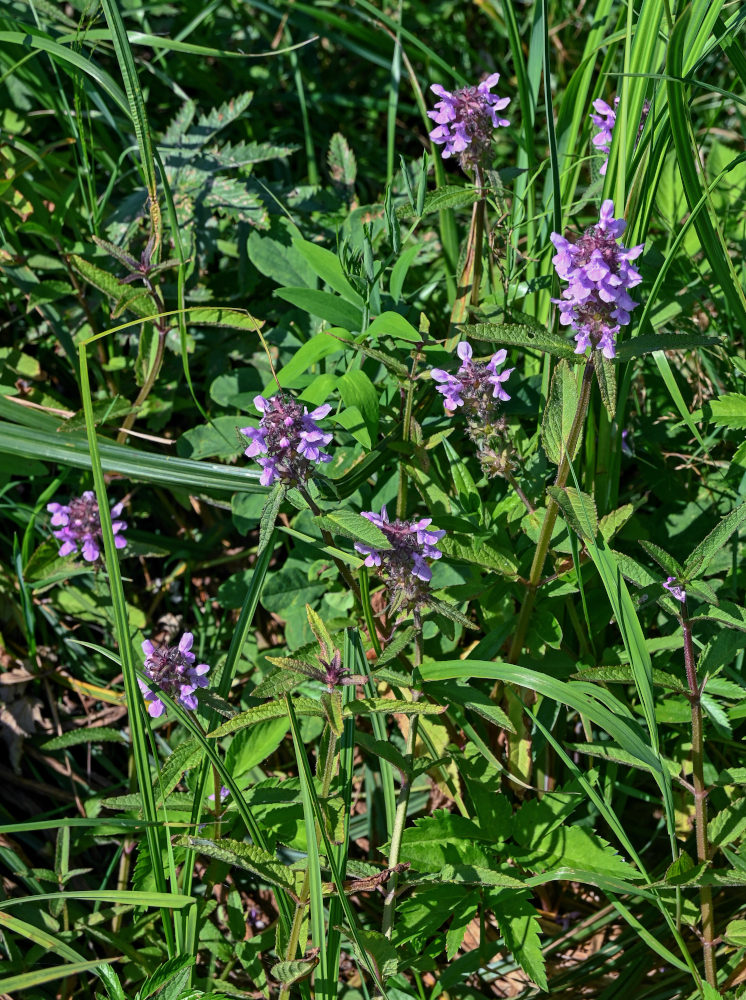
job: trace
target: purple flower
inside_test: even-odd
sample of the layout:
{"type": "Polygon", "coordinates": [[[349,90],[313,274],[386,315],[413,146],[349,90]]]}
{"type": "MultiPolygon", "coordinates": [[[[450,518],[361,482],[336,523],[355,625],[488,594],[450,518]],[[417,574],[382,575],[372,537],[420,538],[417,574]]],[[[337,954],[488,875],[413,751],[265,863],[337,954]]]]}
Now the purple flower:
{"type": "Polygon", "coordinates": [[[510,397],[501,386],[515,369],[511,368],[500,373],[499,368],[506,360],[507,351],[502,349],[494,354],[487,364],[472,361],[472,347],[465,341],[458,344],[457,353],[462,363],[458,371],[455,375],[439,369],[432,369],[431,376],[440,384],[436,390],[443,395],[445,407],[452,411],[463,405],[470,416],[476,416],[482,421],[487,421],[493,416],[495,409],[494,400],[508,401],[510,397]]]}
{"type": "Polygon", "coordinates": [[[682,603],[686,602],[686,592],[684,588],[677,584],[677,578],[673,576],[669,576],[663,584],[663,587],[670,592],[675,599],[682,603]]]}
{"type": "MultiPolygon", "coordinates": [[[[208,682],[205,676],[211,668],[206,664],[195,664],[195,655],[190,651],[193,644],[193,634],[187,631],[182,636],[177,646],[156,645],[148,639],[141,644],[145,654],[144,671],[152,682],[186,709],[192,711],[196,710],[198,703],[194,693],[196,689],[206,687],[208,682]]],[[[156,691],[152,690],[145,682],[138,678],[138,683],[148,705],[148,713],[155,718],[160,717],[164,712],[166,707],[156,691]]]]}
{"type": "Polygon", "coordinates": [[[598,99],[593,102],[593,107],[597,113],[589,115],[593,125],[600,130],[592,139],[593,145],[607,157],[600,170],[602,177],[606,174],[608,163],[608,157],[612,141],[612,134],[616,119],[616,109],[619,103],[619,97],[615,97],[614,102],[614,108],[610,107],[604,100],[598,99]]]}
{"type": "MultiPolygon", "coordinates": [[[[101,527],[99,509],[94,492],[86,491],[78,498],[74,498],[66,505],[54,502],[47,504],[47,510],[52,514],[51,524],[59,529],[52,532],[61,543],[58,554],[63,557],[80,550],[85,560],[93,563],[99,558],[101,551],[101,527]]],[[[120,502],[111,508],[112,525],[115,546],[120,549],[126,546],[126,540],[122,534],[127,527],[127,523],[119,519],[124,504],[120,502]]]]}
{"type": "Polygon", "coordinates": [[[332,408],[329,404],[322,405],[310,412],[293,398],[280,393],[269,400],[260,395],[254,398],[254,404],[263,414],[258,428],[249,427],[241,429],[241,433],[248,437],[251,442],[245,453],[248,457],[255,458],[263,469],[260,481],[264,486],[270,486],[277,481],[294,485],[303,484],[308,480],[313,463],[328,463],[332,457],[322,450],[332,439],[333,435],[322,430],[316,422],[326,416],[332,408]]]}
{"type": "MultiPolygon", "coordinates": [[[[230,794],[229,789],[225,786],[221,785],[219,794],[221,803],[230,794]]],[[[215,802],[215,794],[214,792],[208,796],[208,800],[215,802]]]]}
{"type": "Polygon", "coordinates": [[[630,323],[630,314],[637,304],[630,296],[628,290],[640,283],[642,276],[629,264],[643,251],[643,244],[629,249],[617,243],[626,228],[626,221],[613,218],[614,207],[612,200],[605,200],[602,205],[599,223],[588,229],[576,243],[572,243],[558,233],[552,233],[550,238],[558,252],[552,259],[559,277],[569,283],[561,298],[552,300],[559,308],[560,322],[576,331],[577,353],[584,353],[587,348],[600,349],[609,360],[615,356],[615,335],[622,325],[630,323]]]}
{"type": "Polygon", "coordinates": [[[392,604],[415,607],[423,603],[433,572],[425,559],[437,560],[443,556],[437,545],[446,532],[430,529],[432,518],[425,518],[410,522],[397,519],[390,523],[385,504],[379,514],[363,511],[362,516],[375,525],[382,531],[391,545],[391,549],[381,550],[369,545],[356,542],[355,549],[365,556],[365,566],[378,568],[381,575],[385,577],[387,588],[392,597],[392,604]]]}
{"type": "Polygon", "coordinates": [[[493,73],[477,86],[470,86],[451,92],[437,84],[431,85],[431,89],[440,99],[435,105],[435,109],[427,112],[428,116],[438,124],[429,134],[433,142],[444,147],[441,154],[444,159],[459,155],[462,168],[484,164],[489,152],[494,128],[509,126],[509,121],[498,116],[497,112],[505,108],[510,102],[510,98],[502,98],[489,92],[499,81],[499,74],[493,73]]]}

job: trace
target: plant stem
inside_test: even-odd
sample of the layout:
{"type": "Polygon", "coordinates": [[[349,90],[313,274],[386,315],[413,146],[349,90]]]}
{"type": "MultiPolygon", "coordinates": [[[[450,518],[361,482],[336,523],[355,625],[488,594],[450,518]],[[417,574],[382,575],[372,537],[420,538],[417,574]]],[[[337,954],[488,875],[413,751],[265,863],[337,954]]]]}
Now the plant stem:
{"type": "MultiPolygon", "coordinates": [[[[339,559],[332,555],[332,558],[343,579],[354,595],[361,609],[363,605],[359,587],[347,566],[339,559]]],[[[321,516],[322,512],[305,487],[299,485],[297,488],[311,511],[316,516],[321,516]]],[[[320,527],[323,540],[328,547],[333,548],[335,543],[332,536],[326,528],[320,527]]]]}
{"type": "MultiPolygon", "coordinates": [[[[507,658],[508,662],[515,663],[523,648],[531,613],[542,574],[559,508],[555,500],[550,497],[547,503],[545,515],[532,564],[526,591],[520,611],[516,628],[507,658]]],[[[575,452],[581,436],[588,408],[594,368],[592,359],[588,359],[584,370],[577,408],[558,470],[554,485],[564,487],[568,478],[572,456],[575,452]]]]}
{"type": "Polygon", "coordinates": [[[117,437],[117,443],[124,443],[128,436],[128,432],[137,418],[138,411],[149,395],[159,374],[164,354],[165,340],[168,328],[159,326],[157,347],[154,362],[143,384],[133,405],[133,411],[126,416],[117,437]]]}
{"type": "MultiPolygon", "coordinates": [[[[684,656],[691,711],[692,745],[691,755],[695,810],[695,832],[698,862],[709,861],[709,848],[707,832],[707,789],[704,778],[704,738],[701,702],[701,690],[697,677],[691,627],[685,600],[682,604],[680,619],[684,641],[684,656]]],[[[700,889],[700,902],[705,976],[708,983],[717,989],[715,951],[715,921],[711,887],[703,885],[700,889]]]]}
{"type": "MultiPolygon", "coordinates": [[[[387,864],[389,869],[395,869],[399,862],[401,846],[406,820],[411,789],[411,774],[403,774],[396,809],[392,831],[390,850],[387,864]]],[[[399,879],[397,871],[392,871],[388,883],[388,889],[384,904],[382,930],[385,937],[391,939],[394,921],[396,894],[399,879]]],[[[416,609],[414,613],[415,636],[414,675],[418,677],[423,655],[423,643],[422,628],[419,613],[416,609]]],[[[413,769],[419,717],[413,714],[410,719],[410,723],[406,746],[406,757],[411,769],[413,769]]],[[[420,692],[413,690],[413,703],[418,700],[420,692]]]]}
{"type": "MultiPolygon", "coordinates": [[[[411,431],[415,373],[420,356],[418,351],[414,354],[406,392],[405,407],[402,432],[402,439],[405,443],[411,440],[411,431]]],[[[401,463],[399,473],[399,485],[397,499],[397,517],[403,519],[406,514],[408,483],[408,474],[403,463],[401,463]]]]}

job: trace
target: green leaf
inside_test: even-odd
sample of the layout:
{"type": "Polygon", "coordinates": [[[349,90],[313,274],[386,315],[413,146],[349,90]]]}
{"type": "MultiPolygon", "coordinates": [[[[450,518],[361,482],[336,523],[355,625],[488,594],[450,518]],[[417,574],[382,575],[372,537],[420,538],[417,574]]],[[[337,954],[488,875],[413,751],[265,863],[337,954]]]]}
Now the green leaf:
{"type": "Polygon", "coordinates": [[[159,966],[152,975],[147,978],[138,992],[136,1000],[146,1000],[157,995],[160,1000],[176,1000],[180,995],[184,987],[189,983],[190,971],[196,960],[194,956],[181,956],[170,960],[159,966]]]}
{"type": "Polygon", "coordinates": [[[639,335],[616,345],[616,351],[615,362],[620,363],[628,362],[633,359],[656,351],[687,350],[697,347],[714,345],[720,342],[720,338],[691,333],[667,334],[657,333],[639,335]]]}
{"type": "Polygon", "coordinates": [[[269,673],[257,686],[252,692],[252,696],[258,698],[265,698],[274,697],[292,691],[306,679],[302,674],[289,671],[282,668],[276,668],[269,673]]]}
{"type": "MultiPolygon", "coordinates": [[[[576,378],[567,361],[560,361],[554,370],[549,391],[549,395],[542,421],[542,443],[548,458],[556,465],[560,465],[566,455],[567,444],[577,412],[579,395],[576,378]]],[[[580,443],[579,435],[573,454],[568,456],[570,461],[574,459],[580,443]]]]}
{"type": "Polygon", "coordinates": [[[199,765],[204,757],[204,749],[193,736],[178,744],[163,764],[155,788],[158,798],[166,797],[180,780],[183,772],[199,765]]]}
{"type": "Polygon", "coordinates": [[[275,856],[263,850],[256,845],[225,838],[217,841],[186,835],[175,838],[176,843],[228,864],[250,871],[269,884],[278,886],[294,894],[296,885],[295,873],[277,860],[275,856]]]}
{"type": "Polygon", "coordinates": [[[575,354],[572,343],[565,338],[548,330],[541,331],[523,324],[502,324],[481,323],[463,325],[461,329],[467,338],[509,346],[521,347],[543,352],[563,359],[571,363],[578,364],[584,361],[584,357],[575,354]]]}
{"type": "Polygon", "coordinates": [[[379,979],[383,983],[397,972],[398,965],[397,950],[391,942],[380,933],[375,931],[358,929],[356,936],[358,940],[353,940],[353,946],[357,957],[361,964],[365,961],[361,949],[364,949],[369,961],[373,966],[379,979]]]}
{"type": "Polygon", "coordinates": [[[722,602],[717,606],[709,606],[702,612],[692,617],[692,621],[701,621],[710,620],[734,629],[741,631],[746,631],[746,609],[730,602],[722,602]]]}
{"type": "Polygon", "coordinates": [[[87,727],[69,731],[42,744],[41,749],[45,751],[54,751],[85,743],[106,742],[127,742],[123,732],[107,727],[87,727]]]}
{"type": "Polygon", "coordinates": [[[599,528],[602,536],[607,543],[611,542],[616,534],[622,529],[635,512],[635,507],[631,504],[627,504],[605,515],[600,519],[599,528]]]}
{"type": "Polygon", "coordinates": [[[314,521],[321,527],[333,533],[381,550],[391,550],[391,544],[381,529],[364,517],[350,510],[342,509],[331,513],[315,516],[314,521]]]}
{"type": "Polygon", "coordinates": [[[503,890],[497,895],[491,895],[491,902],[505,945],[530,979],[544,992],[548,992],[545,963],[540,941],[540,925],[534,908],[525,895],[511,894],[503,890]]]}
{"type": "Polygon", "coordinates": [[[572,487],[561,487],[551,486],[547,488],[547,492],[557,503],[568,526],[586,541],[593,542],[598,532],[598,520],[596,507],[594,499],[587,494],[572,487]]]}
{"type": "Polygon", "coordinates": [[[336,327],[340,327],[351,332],[361,331],[362,326],[362,313],[360,309],[336,295],[320,290],[301,288],[285,288],[276,289],[275,295],[311,315],[327,321],[336,327]]]}
{"type": "Polygon", "coordinates": [[[311,959],[307,959],[288,961],[282,961],[277,963],[271,968],[270,973],[273,978],[287,986],[294,984],[308,978],[319,963],[318,956],[311,959]]]}
{"type": "Polygon", "coordinates": [[[288,489],[282,482],[277,482],[272,489],[263,507],[260,519],[257,555],[261,554],[272,538],[277,518],[288,489]]]}
{"type": "Polygon", "coordinates": [[[711,400],[706,405],[704,411],[717,426],[726,426],[741,429],[746,428],[746,395],[739,393],[728,393],[711,400]]]}
{"type": "Polygon", "coordinates": [[[470,820],[438,809],[432,816],[417,819],[414,825],[405,829],[402,838],[400,861],[409,862],[418,872],[439,874],[445,866],[452,864],[453,857],[458,857],[460,864],[491,868],[491,859],[486,849],[492,838],[491,833],[482,830],[470,820]]]}
{"type": "Polygon", "coordinates": [[[746,503],[743,503],[725,516],[694,550],[687,560],[684,567],[684,573],[687,579],[697,577],[703,574],[711,561],[717,553],[728,541],[733,533],[737,531],[746,518],[746,503]]]}
{"type": "Polygon", "coordinates": [[[746,948],[746,920],[742,919],[730,920],[726,926],[722,936],[727,943],[740,949],[746,948]]]}
{"type": "MultiPolygon", "coordinates": [[[[458,185],[443,185],[426,196],[420,217],[437,212],[470,204],[478,200],[482,196],[479,189],[458,185]]],[[[413,217],[415,213],[410,205],[402,205],[397,210],[397,215],[401,218],[413,217]]]]}
{"type": "Polygon", "coordinates": [[[436,880],[449,883],[481,885],[502,888],[523,889],[524,885],[521,881],[503,872],[474,865],[444,865],[436,880]]]}
{"type": "MultiPolygon", "coordinates": [[[[125,286],[112,274],[76,254],[70,255],[70,261],[75,270],[90,284],[102,292],[114,303],[119,302],[126,290],[125,286]]],[[[140,317],[146,317],[153,316],[157,311],[155,306],[145,292],[127,298],[126,308],[140,317]]],[[[115,316],[114,311],[111,318],[115,316]]]]}
{"type": "Polygon", "coordinates": [[[517,573],[517,562],[513,554],[499,547],[498,542],[492,538],[476,534],[468,537],[453,533],[449,533],[438,542],[438,546],[451,561],[460,561],[476,565],[502,574],[511,577],[517,573]]]}
{"type": "Polygon", "coordinates": [[[611,420],[615,419],[617,398],[616,383],[616,372],[613,362],[605,357],[600,350],[594,350],[592,354],[593,364],[602,401],[611,420]]]}
{"type": "Polygon", "coordinates": [[[330,140],[327,156],[327,165],[333,186],[350,202],[354,196],[354,189],[357,173],[356,159],[345,136],[339,132],[335,132],[330,140]]]}
{"type": "MultiPolygon", "coordinates": [[[[287,710],[283,701],[255,706],[235,716],[207,735],[210,738],[219,738],[249,726],[272,719],[287,717],[287,710]]],[[[292,702],[298,715],[324,718],[323,707],[317,702],[305,697],[299,697],[292,702]]]]}
{"type": "Polygon", "coordinates": [[[352,701],[344,706],[343,714],[347,717],[359,715],[366,715],[383,713],[388,714],[419,715],[436,715],[441,714],[446,710],[446,706],[434,705],[424,701],[414,702],[383,698],[365,698],[352,701]]]}
{"type": "Polygon", "coordinates": [[[684,573],[683,567],[663,549],[655,543],[645,539],[640,539],[639,543],[645,550],[663,569],[667,573],[680,579],[684,573]]]}
{"type": "Polygon", "coordinates": [[[276,751],[287,735],[288,727],[287,716],[262,722],[237,732],[231,741],[226,754],[226,766],[234,778],[239,778],[264,761],[276,751]]]}
{"type": "MultiPolygon", "coordinates": [[[[298,388],[305,384],[304,375],[320,361],[327,357],[341,352],[348,346],[347,341],[351,338],[345,329],[338,328],[331,330],[326,330],[314,335],[297,349],[289,360],[280,370],[277,374],[277,380],[283,388],[298,388]]],[[[273,378],[264,391],[264,395],[272,395],[276,390],[276,384],[273,378]]]]}
{"type": "Polygon", "coordinates": [[[392,311],[386,311],[377,316],[369,326],[366,332],[368,338],[384,336],[389,336],[410,343],[420,343],[423,339],[423,334],[416,329],[400,314],[392,311]]]}
{"type": "Polygon", "coordinates": [[[363,309],[363,301],[359,293],[353,288],[343,270],[340,260],[336,254],[319,245],[297,237],[292,241],[295,248],[307,262],[317,276],[344,299],[359,309],[363,309]]]}

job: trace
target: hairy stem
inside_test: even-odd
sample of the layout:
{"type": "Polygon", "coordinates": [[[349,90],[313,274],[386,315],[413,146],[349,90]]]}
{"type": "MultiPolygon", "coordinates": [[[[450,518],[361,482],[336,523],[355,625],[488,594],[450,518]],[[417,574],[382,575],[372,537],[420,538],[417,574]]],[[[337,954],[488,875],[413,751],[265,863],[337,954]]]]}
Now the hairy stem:
{"type": "MultiPolygon", "coordinates": [[[[415,374],[420,353],[415,353],[413,360],[406,392],[405,407],[402,434],[402,441],[410,442],[411,436],[412,412],[413,404],[415,374]]],[[[397,517],[403,519],[406,513],[408,486],[408,474],[404,464],[400,462],[399,477],[399,483],[397,499],[397,517]]]]}
{"type": "MultiPolygon", "coordinates": [[[[695,810],[695,833],[698,862],[709,861],[709,848],[707,832],[707,789],[704,778],[704,737],[700,687],[697,677],[691,627],[685,600],[682,605],[680,620],[683,633],[685,665],[691,711],[692,745],[691,755],[695,810]]],[[[711,887],[703,885],[700,889],[700,904],[705,975],[708,984],[717,988],[715,945],[715,921],[711,887]]]]}
{"type": "Polygon", "coordinates": [[[475,184],[481,195],[474,203],[471,222],[468,236],[465,263],[460,278],[457,296],[451,312],[449,336],[445,344],[447,350],[452,349],[459,340],[460,334],[458,327],[467,317],[470,306],[478,306],[482,272],[482,249],[484,237],[486,214],[486,200],[480,168],[475,169],[475,184]]]}
{"type": "MultiPolygon", "coordinates": [[[[508,662],[515,663],[523,648],[531,613],[542,574],[559,508],[555,500],[550,497],[547,503],[545,515],[533,560],[526,591],[520,611],[516,628],[507,658],[508,662]]],[[[592,360],[588,359],[584,370],[578,404],[554,485],[564,488],[569,474],[571,461],[570,457],[574,454],[582,433],[588,407],[594,369],[592,360]]]]}
{"type": "MultiPolygon", "coordinates": [[[[391,843],[387,865],[389,869],[395,869],[399,862],[401,846],[406,820],[411,789],[411,775],[402,775],[401,783],[392,830],[391,843]]],[[[385,937],[390,939],[393,929],[397,886],[399,879],[398,874],[395,870],[391,873],[384,905],[382,930],[385,937]]],[[[419,611],[414,610],[415,638],[414,675],[418,677],[423,655],[423,638],[419,611]]],[[[410,719],[410,723],[406,746],[406,758],[411,770],[413,769],[419,717],[413,714],[410,719]]],[[[413,702],[417,701],[420,693],[413,689],[413,702]]]]}

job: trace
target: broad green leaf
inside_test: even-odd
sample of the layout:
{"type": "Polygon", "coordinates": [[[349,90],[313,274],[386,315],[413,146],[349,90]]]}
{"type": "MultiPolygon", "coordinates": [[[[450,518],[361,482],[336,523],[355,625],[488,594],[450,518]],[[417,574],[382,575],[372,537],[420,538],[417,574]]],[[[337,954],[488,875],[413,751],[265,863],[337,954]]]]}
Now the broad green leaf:
{"type": "Polygon", "coordinates": [[[358,929],[357,934],[358,941],[352,941],[358,960],[362,963],[365,959],[360,949],[364,950],[366,956],[375,969],[378,977],[383,983],[397,972],[398,964],[397,950],[390,941],[377,931],[358,929]]]}
{"type": "MultiPolygon", "coordinates": [[[[425,198],[420,217],[437,212],[471,204],[481,197],[480,191],[476,188],[453,185],[445,185],[428,194],[425,198]]],[[[397,209],[397,215],[402,218],[407,218],[416,214],[408,204],[397,209]]]]}
{"type": "Polygon", "coordinates": [[[521,881],[506,873],[474,865],[462,864],[457,865],[447,864],[438,875],[438,880],[449,883],[456,883],[480,885],[504,888],[523,889],[524,885],[521,881]]]}
{"type": "Polygon", "coordinates": [[[405,829],[402,839],[400,860],[411,864],[419,872],[437,874],[446,866],[452,864],[452,857],[458,856],[460,864],[491,868],[491,859],[486,850],[493,837],[490,831],[484,831],[469,819],[439,809],[431,816],[417,819],[413,825],[405,829]]]}
{"type": "Polygon", "coordinates": [[[727,393],[709,401],[706,408],[713,423],[719,426],[726,426],[741,429],[746,428],[746,395],[739,393],[727,393]]]}
{"type": "Polygon", "coordinates": [[[362,330],[362,313],[360,309],[338,296],[321,290],[302,288],[286,288],[275,290],[275,295],[311,315],[327,321],[336,327],[340,327],[353,333],[362,330]]]}
{"type": "Polygon", "coordinates": [[[496,895],[492,894],[490,900],[505,944],[515,959],[533,982],[544,992],[548,992],[545,962],[540,940],[540,925],[534,907],[526,896],[503,891],[496,895]]]}
{"type": "Polygon", "coordinates": [[[344,299],[359,309],[363,309],[363,299],[350,283],[342,268],[341,262],[336,254],[319,245],[297,237],[292,243],[295,248],[307,262],[317,276],[344,299]]]}
{"type": "Polygon", "coordinates": [[[635,512],[633,504],[627,504],[605,515],[600,519],[599,528],[601,534],[607,543],[612,541],[615,535],[620,531],[635,512]]]}
{"type": "MultiPolygon", "coordinates": [[[[303,384],[303,376],[315,365],[324,358],[343,351],[350,336],[345,329],[336,328],[316,334],[298,348],[289,360],[277,373],[277,380],[283,388],[297,388],[303,384]]],[[[264,395],[271,396],[276,392],[277,383],[272,379],[264,390],[264,395]]]]}
{"type": "Polygon", "coordinates": [[[195,960],[195,956],[179,956],[168,961],[159,966],[145,981],[138,992],[136,1000],[145,1000],[158,995],[160,1000],[173,1000],[181,995],[183,989],[188,983],[195,960]]]}
{"type": "Polygon", "coordinates": [[[376,317],[367,329],[366,333],[369,338],[375,337],[386,336],[412,343],[420,343],[423,339],[423,335],[400,314],[392,311],[387,311],[376,317]]]}
{"type": "Polygon", "coordinates": [[[200,744],[194,737],[190,737],[177,745],[162,766],[158,780],[155,786],[156,794],[158,798],[167,796],[181,779],[182,773],[200,764],[204,756],[204,750],[200,744]]]}
{"type": "Polygon", "coordinates": [[[595,500],[587,494],[572,487],[561,487],[551,486],[546,490],[559,506],[564,519],[570,528],[586,541],[592,541],[598,533],[598,520],[595,500]]]}
{"type": "Polygon", "coordinates": [[[441,714],[446,710],[446,706],[434,705],[424,701],[414,702],[383,698],[365,698],[355,700],[346,704],[343,711],[345,717],[383,713],[388,714],[419,715],[436,715],[441,714]]]}
{"type": "MultiPolygon", "coordinates": [[[[127,288],[112,274],[76,254],[72,254],[69,260],[75,269],[85,280],[107,296],[113,304],[119,302],[127,288]]],[[[145,292],[135,295],[129,296],[126,301],[126,308],[140,317],[151,317],[156,311],[154,304],[145,292]]],[[[117,313],[112,312],[112,319],[117,313]]]]}
{"type": "Polygon", "coordinates": [[[710,620],[734,629],[741,631],[746,631],[746,609],[730,602],[722,602],[717,606],[711,606],[707,607],[700,613],[692,617],[692,621],[701,621],[710,620]]]}
{"type": "Polygon", "coordinates": [[[450,560],[470,563],[502,574],[506,576],[514,576],[517,571],[517,563],[512,553],[506,552],[504,548],[499,547],[497,542],[491,538],[477,535],[468,538],[464,535],[453,533],[448,533],[439,541],[439,547],[450,560]]]}

